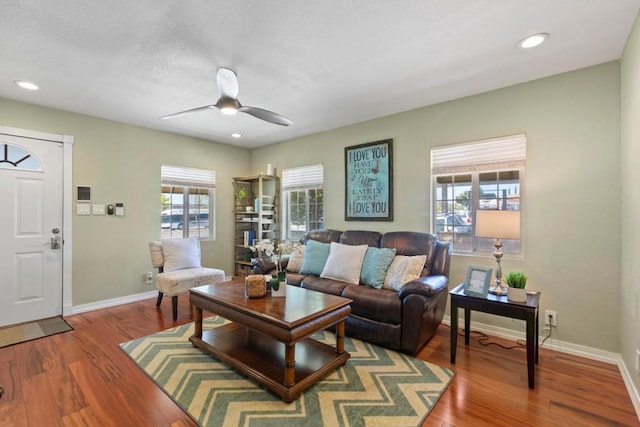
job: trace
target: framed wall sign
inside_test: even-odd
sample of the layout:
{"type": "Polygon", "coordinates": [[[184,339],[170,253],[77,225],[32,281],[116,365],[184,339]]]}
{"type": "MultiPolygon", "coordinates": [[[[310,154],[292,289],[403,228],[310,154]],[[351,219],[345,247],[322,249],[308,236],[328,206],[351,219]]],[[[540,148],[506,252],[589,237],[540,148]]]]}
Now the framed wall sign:
{"type": "Polygon", "coordinates": [[[388,139],[349,147],[345,147],[345,221],[393,221],[393,174],[392,139],[388,139]]]}
{"type": "Polygon", "coordinates": [[[485,298],[487,297],[490,281],[492,273],[492,269],[483,267],[469,266],[465,282],[464,283],[464,293],[468,295],[485,298]]]}

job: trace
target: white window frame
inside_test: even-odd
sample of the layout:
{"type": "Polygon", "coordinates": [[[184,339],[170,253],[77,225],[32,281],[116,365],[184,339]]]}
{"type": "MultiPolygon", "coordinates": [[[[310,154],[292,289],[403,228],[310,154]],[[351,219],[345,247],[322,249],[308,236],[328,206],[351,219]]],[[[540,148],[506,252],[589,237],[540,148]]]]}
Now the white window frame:
{"type": "Polygon", "coordinates": [[[472,212],[470,212],[472,220],[471,227],[471,250],[459,250],[453,245],[453,254],[487,256],[492,254],[493,248],[489,248],[484,240],[475,236],[476,213],[479,208],[480,183],[479,178],[482,173],[497,173],[511,171],[518,171],[520,225],[519,252],[511,252],[505,251],[505,257],[522,258],[524,254],[522,210],[524,197],[524,183],[526,160],[526,134],[517,134],[438,147],[434,147],[431,151],[431,174],[432,178],[431,193],[432,205],[431,210],[431,232],[436,234],[437,207],[437,179],[442,176],[471,175],[471,198],[472,212]]]}
{"type": "MultiPolygon", "coordinates": [[[[323,190],[324,170],[323,163],[315,164],[283,169],[282,174],[282,184],[281,188],[282,194],[282,236],[283,239],[297,239],[290,235],[290,196],[292,191],[305,191],[307,216],[305,223],[307,233],[310,227],[309,218],[309,207],[310,209],[309,194],[309,190],[323,190]]],[[[324,200],[324,191],[323,193],[323,202],[324,200]]]]}
{"type": "Polygon", "coordinates": [[[162,187],[183,187],[183,193],[182,222],[188,226],[182,228],[182,236],[173,236],[173,232],[170,238],[189,238],[189,219],[190,215],[188,202],[191,189],[207,190],[209,200],[208,209],[209,235],[205,237],[198,236],[200,240],[215,240],[216,236],[215,193],[216,184],[215,175],[215,171],[211,170],[171,165],[161,165],[161,195],[163,194],[162,187]]]}

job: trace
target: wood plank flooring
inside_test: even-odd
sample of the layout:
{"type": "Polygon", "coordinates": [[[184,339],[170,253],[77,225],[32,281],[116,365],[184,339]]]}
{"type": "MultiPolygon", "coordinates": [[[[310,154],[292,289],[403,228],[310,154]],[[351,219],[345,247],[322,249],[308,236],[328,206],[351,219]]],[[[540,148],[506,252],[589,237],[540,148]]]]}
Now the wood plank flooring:
{"type": "MultiPolygon", "coordinates": [[[[187,297],[179,297],[178,322],[172,322],[170,305],[167,300],[158,310],[153,299],[66,317],[74,331],[0,349],[0,383],[5,393],[0,399],[0,426],[171,426],[176,427],[195,426],[194,422],[141,371],[118,347],[119,343],[192,321],[187,297]]],[[[525,351],[520,348],[509,350],[492,345],[484,347],[472,336],[470,347],[465,347],[460,336],[456,366],[449,363],[449,327],[441,324],[437,334],[420,353],[418,357],[455,370],[456,376],[423,425],[430,426],[640,426],[639,421],[616,366],[544,349],[540,349],[540,363],[536,368],[536,390],[528,390],[525,351]]],[[[515,343],[494,338],[490,340],[509,346],[515,343]]]]}

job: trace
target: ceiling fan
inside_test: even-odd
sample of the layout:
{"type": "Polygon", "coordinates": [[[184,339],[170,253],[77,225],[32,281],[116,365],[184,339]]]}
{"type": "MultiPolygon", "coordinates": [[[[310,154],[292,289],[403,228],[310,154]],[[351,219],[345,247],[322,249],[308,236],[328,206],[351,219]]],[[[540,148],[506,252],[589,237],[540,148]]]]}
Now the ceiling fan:
{"type": "Polygon", "coordinates": [[[278,114],[264,109],[241,105],[237,98],[239,90],[239,85],[236,73],[230,69],[222,67],[218,69],[217,76],[217,84],[221,95],[217,102],[213,104],[191,109],[170,114],[160,117],[160,119],[167,119],[195,112],[212,108],[219,108],[223,114],[229,115],[233,115],[239,112],[244,112],[264,121],[283,126],[288,126],[292,124],[292,121],[278,114]]]}

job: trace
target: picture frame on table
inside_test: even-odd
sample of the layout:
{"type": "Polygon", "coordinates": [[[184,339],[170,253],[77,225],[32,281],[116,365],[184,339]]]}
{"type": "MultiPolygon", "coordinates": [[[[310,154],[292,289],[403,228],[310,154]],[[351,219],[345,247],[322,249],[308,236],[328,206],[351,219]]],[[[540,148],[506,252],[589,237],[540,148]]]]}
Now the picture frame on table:
{"type": "Polygon", "coordinates": [[[489,290],[491,277],[492,277],[492,268],[481,267],[477,266],[469,266],[464,284],[463,292],[467,295],[474,296],[482,298],[486,298],[489,290]]]}

